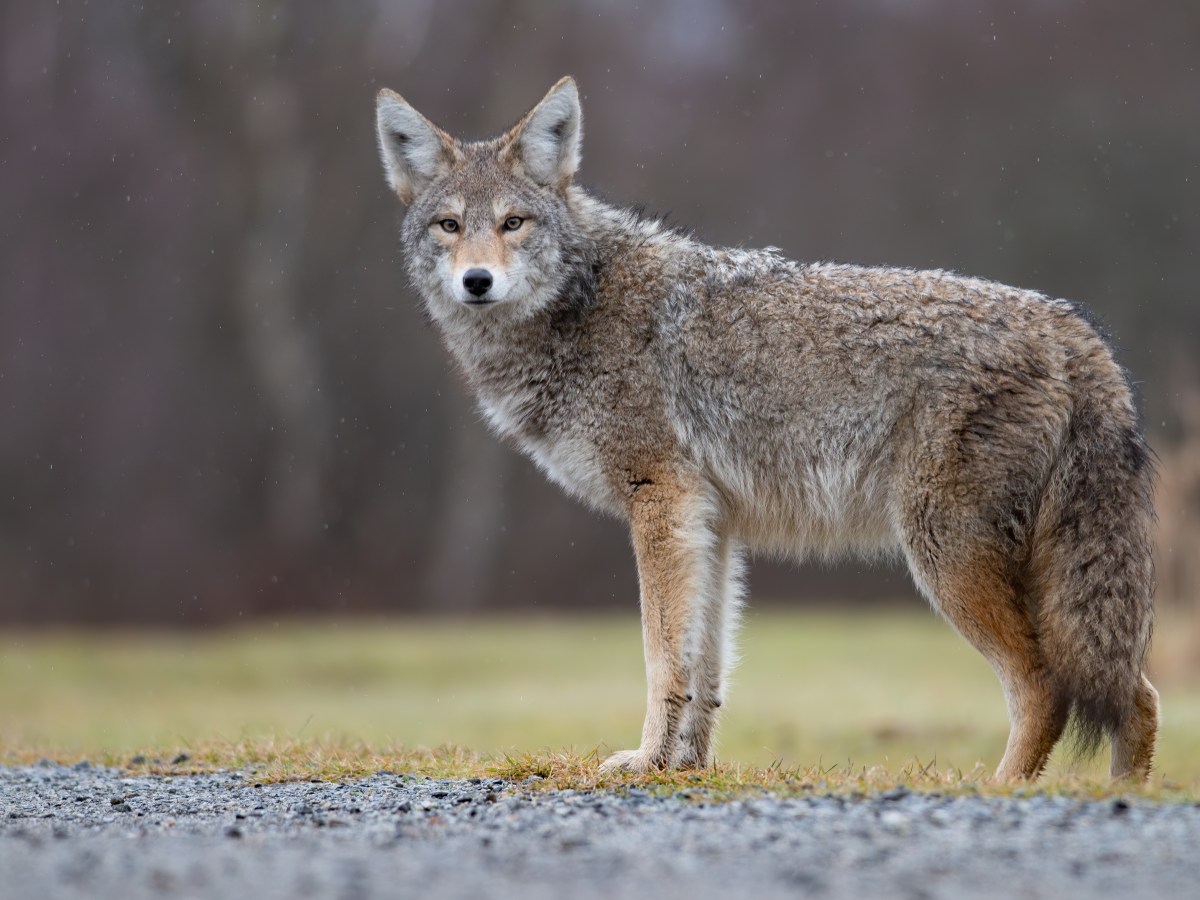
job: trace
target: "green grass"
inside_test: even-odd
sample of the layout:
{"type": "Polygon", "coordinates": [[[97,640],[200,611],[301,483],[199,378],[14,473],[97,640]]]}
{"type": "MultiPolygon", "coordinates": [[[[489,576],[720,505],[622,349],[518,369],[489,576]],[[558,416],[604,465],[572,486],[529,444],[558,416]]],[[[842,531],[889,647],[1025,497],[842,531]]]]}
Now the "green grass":
{"type": "MultiPolygon", "coordinates": [[[[256,765],[270,777],[339,776],[380,768],[416,769],[433,774],[534,774],[544,770],[555,783],[594,783],[595,761],[609,750],[637,745],[644,699],[640,629],[632,616],[546,620],[358,621],[268,624],[210,633],[17,633],[0,639],[0,757],[13,762],[40,757],[126,761],[136,754],[165,761],[187,751],[190,767],[256,765]]],[[[929,613],[861,611],[845,614],[749,614],[719,743],[720,768],[709,786],[773,783],[928,781],[978,779],[998,762],[1008,730],[1003,697],[991,670],[969,646],[929,613]]],[[[1160,684],[1164,710],[1157,783],[1192,790],[1200,783],[1200,685],[1160,684]]],[[[1102,772],[1098,763],[1075,771],[1056,758],[1049,781],[1063,783],[1102,772]]],[[[671,784],[692,783],[683,775],[666,779],[671,784]]]]}

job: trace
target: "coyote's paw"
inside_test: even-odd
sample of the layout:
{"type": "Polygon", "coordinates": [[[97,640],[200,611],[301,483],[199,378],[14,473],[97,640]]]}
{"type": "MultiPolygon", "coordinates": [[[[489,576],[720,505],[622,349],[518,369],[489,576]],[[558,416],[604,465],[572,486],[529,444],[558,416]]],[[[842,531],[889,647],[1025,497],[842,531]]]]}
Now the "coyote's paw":
{"type": "Polygon", "coordinates": [[[683,744],[674,761],[673,766],[679,769],[705,769],[711,767],[712,763],[708,753],[702,755],[691,743],[683,744]]]}
{"type": "Polygon", "coordinates": [[[628,750],[616,752],[603,761],[600,767],[601,772],[610,774],[623,772],[634,773],[643,773],[658,769],[664,768],[663,764],[654,762],[648,753],[639,748],[638,750],[628,750]]]}

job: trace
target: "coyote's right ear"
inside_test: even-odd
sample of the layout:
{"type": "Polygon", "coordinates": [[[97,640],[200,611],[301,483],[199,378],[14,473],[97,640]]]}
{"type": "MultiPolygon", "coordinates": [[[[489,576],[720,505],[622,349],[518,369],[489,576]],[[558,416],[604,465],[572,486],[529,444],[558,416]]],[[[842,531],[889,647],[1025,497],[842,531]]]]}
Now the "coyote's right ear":
{"type": "Polygon", "coordinates": [[[378,93],[376,123],[380,153],[388,183],[405,204],[410,204],[433,179],[448,172],[458,156],[453,139],[426,119],[394,91],[383,89],[378,93]]]}

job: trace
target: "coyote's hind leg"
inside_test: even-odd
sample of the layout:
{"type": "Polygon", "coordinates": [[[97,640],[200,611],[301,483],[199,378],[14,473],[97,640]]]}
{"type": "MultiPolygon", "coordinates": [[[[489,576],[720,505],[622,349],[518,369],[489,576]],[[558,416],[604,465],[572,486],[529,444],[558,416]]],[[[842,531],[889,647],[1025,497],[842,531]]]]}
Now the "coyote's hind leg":
{"type": "Polygon", "coordinates": [[[1111,778],[1143,781],[1148,778],[1153,759],[1160,716],[1158,693],[1143,673],[1134,706],[1134,716],[1124,723],[1113,737],[1111,767],[1111,778]]]}
{"type": "Polygon", "coordinates": [[[1054,685],[1037,638],[1037,632],[1012,573],[1011,550],[969,511],[941,510],[929,496],[917,498],[904,530],[905,553],[916,581],[948,622],[989,661],[1001,682],[1007,703],[1011,728],[1003,758],[995,774],[996,781],[1006,782],[1038,778],[1068,721],[1069,703],[1054,685]]]}
{"type": "Polygon", "coordinates": [[[1056,690],[1045,666],[1032,625],[1021,608],[1016,591],[1000,571],[980,565],[978,560],[973,567],[941,567],[932,592],[933,602],[949,623],[989,661],[1002,684],[1010,717],[1010,732],[1003,757],[994,778],[1001,782],[1035,779],[1042,773],[1051,752],[1063,733],[1068,719],[1068,703],[1056,690]]]}

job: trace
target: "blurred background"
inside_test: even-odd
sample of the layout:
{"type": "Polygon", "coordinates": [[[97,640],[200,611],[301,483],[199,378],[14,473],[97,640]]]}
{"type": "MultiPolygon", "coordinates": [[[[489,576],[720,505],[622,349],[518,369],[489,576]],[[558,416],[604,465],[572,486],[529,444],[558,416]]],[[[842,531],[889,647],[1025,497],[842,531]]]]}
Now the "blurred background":
{"type": "MultiPolygon", "coordinates": [[[[0,5],[0,617],[8,623],[206,625],[286,614],[636,609],[634,567],[623,529],[576,506],[485,430],[404,280],[395,242],[399,207],[384,186],[373,138],[373,94],[388,85],[453,134],[478,139],[510,126],[564,73],[576,75],[583,94],[586,139],[580,180],[610,200],[666,213],[714,244],[777,245],[793,258],[944,267],[1088,302],[1106,322],[1142,394],[1149,434],[1162,464],[1159,606],[1193,609],[1200,591],[1200,11],[1196,2],[852,0],[820,4],[720,0],[532,2],[72,2],[0,5]]],[[[758,564],[751,579],[755,604],[916,603],[904,573],[856,566],[800,569],[758,564]]]]}

